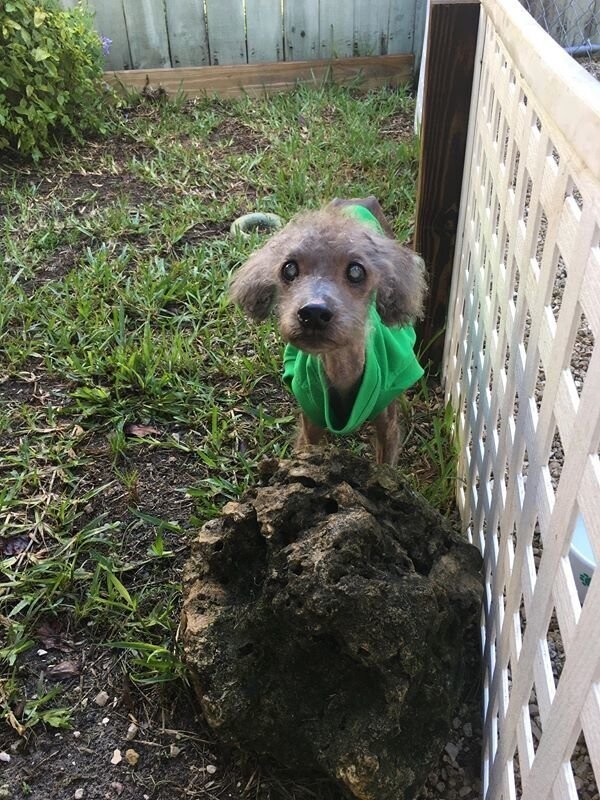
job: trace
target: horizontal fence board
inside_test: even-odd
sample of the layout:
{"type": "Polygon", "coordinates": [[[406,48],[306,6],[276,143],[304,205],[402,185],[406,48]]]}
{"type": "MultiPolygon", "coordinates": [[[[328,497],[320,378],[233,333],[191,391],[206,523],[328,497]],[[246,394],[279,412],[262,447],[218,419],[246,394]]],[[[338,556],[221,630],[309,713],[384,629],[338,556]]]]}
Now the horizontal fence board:
{"type": "Polygon", "coordinates": [[[280,0],[246,0],[246,27],[248,58],[248,63],[277,62],[283,60],[283,32],[282,9],[280,0]]]}
{"type": "Polygon", "coordinates": [[[208,41],[208,34],[202,0],[169,0],[166,6],[168,34],[171,57],[171,63],[172,67],[205,66],[210,65],[210,57],[208,41]]]}
{"type": "Polygon", "coordinates": [[[122,0],[132,62],[142,68],[150,67],[151,64],[160,67],[167,67],[171,65],[168,42],[168,36],[163,4],[162,0],[122,0]]]}
{"type": "Polygon", "coordinates": [[[205,0],[206,6],[207,23],[211,57],[211,64],[216,65],[242,64],[247,62],[244,12],[242,3],[238,0],[205,0]]]}
{"type": "Polygon", "coordinates": [[[378,57],[360,57],[347,59],[298,62],[283,62],[275,64],[227,66],[154,70],[133,70],[106,73],[106,79],[118,87],[123,86],[141,90],[148,86],[161,87],[169,94],[176,94],[181,91],[190,97],[195,97],[214,94],[223,97],[237,97],[246,94],[255,96],[293,89],[298,84],[319,86],[328,81],[341,85],[357,82],[366,89],[374,88],[386,85],[399,86],[407,84],[412,78],[414,60],[412,55],[378,57]]]}

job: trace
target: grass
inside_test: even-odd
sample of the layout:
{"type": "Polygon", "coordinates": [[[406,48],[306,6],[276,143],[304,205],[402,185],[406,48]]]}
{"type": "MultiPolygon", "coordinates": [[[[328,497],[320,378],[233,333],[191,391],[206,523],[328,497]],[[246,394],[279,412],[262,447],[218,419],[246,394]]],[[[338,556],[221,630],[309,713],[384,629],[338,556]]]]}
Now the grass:
{"type": "MultiPolygon", "coordinates": [[[[300,208],[316,207],[330,197],[377,194],[400,239],[411,239],[417,150],[411,131],[396,125],[410,119],[412,102],[407,93],[384,90],[368,94],[326,87],[259,100],[140,103],[116,115],[107,138],[72,147],[38,166],[0,164],[3,216],[0,243],[0,538],[3,578],[0,591],[2,684],[0,703],[6,721],[22,733],[40,723],[68,725],[70,709],[61,707],[60,690],[21,679],[20,664],[48,638],[48,625],[60,640],[126,652],[122,667],[137,684],[160,684],[184,678],[176,647],[181,567],[194,529],[253,482],[257,464],[264,456],[286,456],[293,433],[295,409],[280,384],[281,344],[272,323],[253,327],[227,304],[226,285],[231,274],[260,242],[258,234],[247,240],[228,236],[230,221],[253,210],[274,212],[287,219],[300,208]]],[[[442,509],[450,508],[454,491],[455,452],[448,443],[452,419],[425,382],[402,407],[407,423],[406,456],[415,485],[442,509]]],[[[347,445],[365,451],[365,439],[353,439],[347,445]]]]}

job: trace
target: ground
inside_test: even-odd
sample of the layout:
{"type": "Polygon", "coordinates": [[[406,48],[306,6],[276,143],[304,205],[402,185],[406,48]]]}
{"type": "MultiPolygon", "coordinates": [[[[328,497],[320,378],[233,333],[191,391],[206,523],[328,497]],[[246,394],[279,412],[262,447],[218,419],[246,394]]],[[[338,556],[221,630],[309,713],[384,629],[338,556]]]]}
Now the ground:
{"type": "MultiPolygon", "coordinates": [[[[295,779],[276,768],[222,749],[196,713],[178,654],[180,574],[196,529],[251,483],[261,457],[285,455],[293,438],[295,409],[279,380],[281,345],[272,323],[253,328],[226,303],[227,278],[261,240],[230,238],[229,225],[237,216],[256,210],[277,212],[286,219],[299,208],[314,207],[334,196],[377,194],[400,239],[411,240],[417,148],[412,135],[412,101],[406,93],[384,90],[370,94],[325,87],[318,91],[303,90],[268,101],[168,103],[152,97],[118,109],[107,136],[65,145],[55,156],[33,165],[6,159],[0,163],[0,205],[4,222],[0,238],[0,539],[3,576],[0,598],[1,660],[0,798],[66,799],[231,797],[292,798],[336,796],[328,786],[295,779]]],[[[454,454],[447,435],[451,421],[434,375],[401,400],[406,433],[400,469],[444,512],[453,514],[454,454]]],[[[423,798],[476,797],[479,765],[477,675],[467,702],[457,713],[454,733],[423,798]]],[[[362,435],[344,444],[367,458],[373,454],[369,440],[362,435]]]]}

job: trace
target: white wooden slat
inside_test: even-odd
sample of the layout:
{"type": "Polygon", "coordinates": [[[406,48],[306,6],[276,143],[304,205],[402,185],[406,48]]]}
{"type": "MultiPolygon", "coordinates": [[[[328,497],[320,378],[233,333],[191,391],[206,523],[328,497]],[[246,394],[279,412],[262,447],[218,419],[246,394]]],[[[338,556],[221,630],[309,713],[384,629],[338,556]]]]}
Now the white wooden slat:
{"type": "Polygon", "coordinates": [[[600,295],[600,247],[597,243],[592,249],[584,277],[584,284],[581,295],[581,304],[589,324],[594,334],[596,341],[600,338],[600,304],[594,300],[600,295]]]}
{"type": "Polygon", "coordinates": [[[523,787],[522,800],[540,800],[549,780],[556,776],[560,767],[569,757],[579,724],[579,715],[597,676],[600,659],[600,638],[597,634],[597,621],[600,616],[600,582],[591,585],[584,607],[571,653],[566,661],[553,705],[546,723],[545,733],[539,745],[530,775],[523,787]]]}
{"type": "Polygon", "coordinates": [[[598,725],[598,719],[600,719],[600,683],[595,682],[592,687],[584,706],[581,717],[589,754],[595,776],[600,775],[600,728],[598,725]]]}
{"type": "Polygon", "coordinates": [[[246,32],[249,63],[275,62],[283,60],[283,24],[281,0],[246,0],[246,32]]]}
{"type": "Polygon", "coordinates": [[[354,19],[353,48],[354,54],[363,55],[382,55],[388,52],[388,41],[390,6],[390,0],[354,0],[354,19]]]}
{"type": "Polygon", "coordinates": [[[319,0],[319,44],[320,58],[333,58],[348,57],[353,55],[354,23],[353,18],[353,5],[349,3],[340,8],[339,0],[319,0]]]}
{"type": "Polygon", "coordinates": [[[211,60],[212,65],[223,65],[247,63],[244,10],[242,0],[205,0],[209,45],[211,60]]]}
{"type": "Polygon", "coordinates": [[[583,515],[588,538],[598,561],[600,562],[600,459],[596,453],[589,458],[584,471],[578,494],[578,500],[579,510],[583,515]]]}
{"type": "Polygon", "coordinates": [[[162,0],[123,0],[123,9],[124,13],[133,69],[162,68],[171,66],[168,42],[168,35],[164,8],[162,0]]]}
{"type": "Polygon", "coordinates": [[[284,20],[285,54],[286,60],[309,60],[321,58],[319,42],[319,0],[284,0],[284,20]]]}
{"type": "Polygon", "coordinates": [[[206,66],[210,64],[210,56],[208,42],[208,34],[204,12],[204,6],[202,0],[169,0],[166,4],[167,21],[170,52],[173,67],[206,66]]]}

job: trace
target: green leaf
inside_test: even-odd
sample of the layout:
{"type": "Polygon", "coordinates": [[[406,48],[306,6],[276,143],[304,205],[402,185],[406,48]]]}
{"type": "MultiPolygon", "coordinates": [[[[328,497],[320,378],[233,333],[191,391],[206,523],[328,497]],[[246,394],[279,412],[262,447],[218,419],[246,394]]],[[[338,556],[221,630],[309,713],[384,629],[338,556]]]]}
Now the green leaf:
{"type": "Polygon", "coordinates": [[[36,8],[34,12],[34,27],[39,28],[44,22],[47,16],[46,12],[45,12],[40,8],[36,8]]]}
{"type": "Polygon", "coordinates": [[[50,53],[46,49],[39,47],[33,49],[32,53],[33,59],[37,62],[43,61],[50,58],[50,53]]]}

